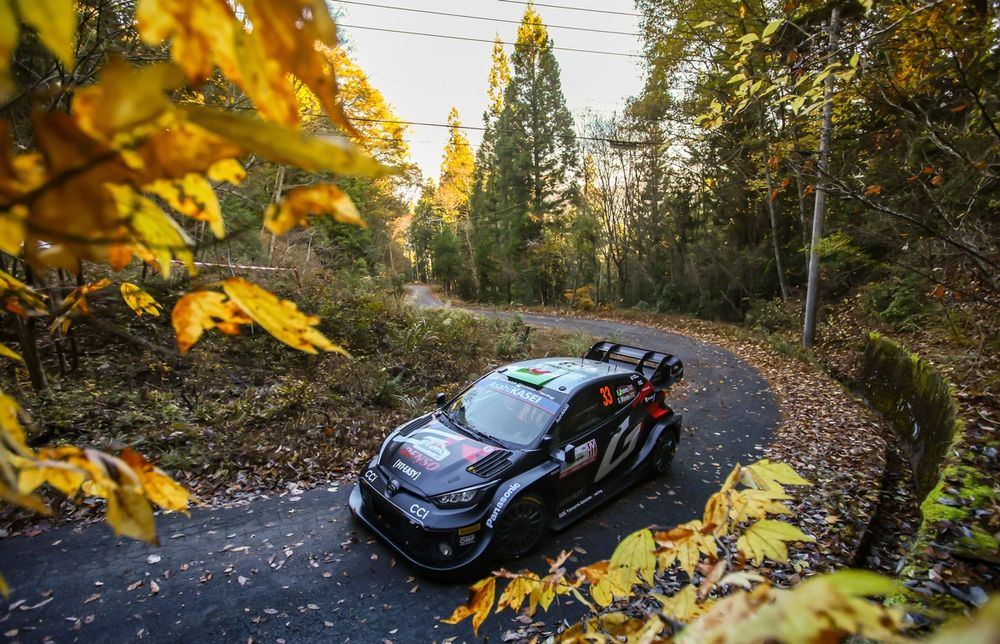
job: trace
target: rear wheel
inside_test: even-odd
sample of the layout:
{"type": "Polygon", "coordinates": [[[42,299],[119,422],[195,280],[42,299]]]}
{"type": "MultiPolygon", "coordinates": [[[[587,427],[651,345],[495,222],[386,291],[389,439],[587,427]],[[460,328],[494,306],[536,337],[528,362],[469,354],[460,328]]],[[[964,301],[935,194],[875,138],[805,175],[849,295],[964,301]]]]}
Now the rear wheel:
{"type": "Polygon", "coordinates": [[[652,468],[654,476],[659,476],[664,474],[669,470],[677,450],[678,442],[675,432],[667,430],[657,443],[652,456],[652,468]]]}
{"type": "Polygon", "coordinates": [[[511,503],[498,520],[494,537],[495,553],[503,559],[515,559],[530,553],[539,543],[546,530],[546,518],[545,507],[541,500],[533,496],[522,496],[511,503]]]}

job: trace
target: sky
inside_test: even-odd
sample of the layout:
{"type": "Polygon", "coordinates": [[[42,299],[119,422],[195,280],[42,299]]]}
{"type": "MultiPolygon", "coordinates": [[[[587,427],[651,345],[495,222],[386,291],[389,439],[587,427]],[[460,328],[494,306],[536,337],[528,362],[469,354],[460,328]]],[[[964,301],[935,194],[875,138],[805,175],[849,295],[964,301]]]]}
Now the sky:
{"type": "MultiPolygon", "coordinates": [[[[507,43],[515,42],[517,27],[526,7],[525,3],[504,0],[330,0],[339,15],[340,36],[373,85],[380,90],[402,120],[444,124],[451,106],[458,107],[463,125],[482,126],[492,45],[496,33],[507,43]],[[474,42],[372,30],[365,27],[483,39],[491,42],[474,42]],[[483,20],[397,10],[385,6],[488,18],[483,20]]],[[[640,92],[644,76],[640,58],[559,50],[559,47],[595,50],[637,55],[642,53],[639,36],[569,30],[563,26],[637,34],[639,19],[630,0],[540,0],[536,7],[553,40],[565,99],[579,126],[580,116],[589,111],[606,114],[623,109],[625,99],[640,92]],[[584,8],[601,12],[572,10],[543,5],[584,8]]],[[[411,126],[408,135],[412,158],[425,175],[437,179],[448,130],[442,127],[411,126]]],[[[468,129],[466,133],[474,147],[480,142],[483,133],[468,129]]],[[[509,56],[514,47],[505,47],[509,56]]]]}

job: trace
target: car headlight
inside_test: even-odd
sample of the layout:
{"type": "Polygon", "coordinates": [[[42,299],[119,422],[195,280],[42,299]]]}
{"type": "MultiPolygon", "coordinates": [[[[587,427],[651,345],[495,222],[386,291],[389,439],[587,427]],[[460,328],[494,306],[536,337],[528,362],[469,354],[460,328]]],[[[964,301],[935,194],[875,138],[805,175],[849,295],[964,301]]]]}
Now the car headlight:
{"type": "Polygon", "coordinates": [[[467,488],[435,496],[430,499],[434,504],[440,507],[458,507],[475,503],[488,488],[492,487],[492,482],[490,484],[467,488]]]}

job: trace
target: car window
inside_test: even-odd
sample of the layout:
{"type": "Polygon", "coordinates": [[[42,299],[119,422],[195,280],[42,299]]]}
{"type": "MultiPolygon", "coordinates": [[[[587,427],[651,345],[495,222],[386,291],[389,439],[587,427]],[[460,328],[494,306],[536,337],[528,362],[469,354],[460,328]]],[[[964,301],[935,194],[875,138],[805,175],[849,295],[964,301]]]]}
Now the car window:
{"type": "Polygon", "coordinates": [[[620,385],[612,383],[605,383],[598,385],[593,385],[583,389],[574,397],[566,414],[559,425],[559,443],[569,442],[613,416],[623,405],[618,401],[617,392],[620,385]]]}
{"type": "Polygon", "coordinates": [[[467,390],[450,404],[446,411],[458,424],[467,426],[487,436],[518,447],[524,447],[533,444],[549,426],[559,404],[529,387],[498,379],[488,378],[477,383],[467,390]]]}

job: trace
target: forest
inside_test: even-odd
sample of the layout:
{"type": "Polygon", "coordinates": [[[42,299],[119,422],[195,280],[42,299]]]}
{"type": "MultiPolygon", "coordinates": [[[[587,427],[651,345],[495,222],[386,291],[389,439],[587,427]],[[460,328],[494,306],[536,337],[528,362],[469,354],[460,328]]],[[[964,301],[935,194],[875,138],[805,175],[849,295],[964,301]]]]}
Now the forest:
{"type": "MultiPolygon", "coordinates": [[[[562,86],[558,43],[543,15],[561,6],[526,1],[518,26],[504,25],[481,51],[486,108],[482,115],[442,114],[448,134],[436,177],[416,165],[408,143],[413,126],[372,82],[339,24],[342,6],[323,0],[0,0],[0,545],[0,581],[12,637],[73,636],[133,599],[184,602],[181,577],[214,593],[236,630],[212,631],[209,640],[261,635],[320,641],[370,618],[364,594],[339,587],[349,573],[374,583],[398,577],[401,597],[381,605],[419,604],[429,625],[388,633],[403,641],[441,636],[430,628],[471,620],[508,641],[834,641],[853,636],[879,640],[994,641],[998,617],[1000,362],[1000,4],[995,0],[845,1],[635,0],[644,85],[612,112],[572,112],[562,86]],[[609,530],[609,552],[545,551],[532,570],[500,569],[471,586],[419,584],[363,534],[324,524],[344,541],[311,551],[294,518],[258,525],[288,543],[239,569],[210,562],[252,551],[234,541],[170,569],[139,572],[127,557],[157,566],[161,554],[114,555],[103,574],[116,582],[26,578],[30,560],[74,561],[91,547],[69,548],[92,522],[168,554],[217,530],[185,531],[183,521],[342,493],[395,425],[433,408],[437,392],[456,393],[474,378],[514,359],[583,353],[597,337],[587,319],[682,336],[757,373],[776,400],[773,441],[745,447],[743,464],[686,451],[714,491],[682,508],[700,519],[609,530]],[[316,577],[304,600],[262,580],[291,560],[316,577]],[[412,306],[413,282],[446,301],[437,309],[412,306]],[[297,632],[288,624],[312,611],[324,617],[297,632]],[[246,609],[225,605],[234,589],[246,594],[246,609]],[[576,327],[530,323],[554,315],[576,327]]],[[[705,381],[706,359],[677,390],[679,406],[745,382],[705,381]]],[[[129,619],[92,637],[147,636],[129,619]]],[[[332,500],[310,506],[325,523],[338,523],[332,500]]],[[[705,419],[684,440],[707,439],[714,421],[705,419]]],[[[159,639],[185,636],[164,626],[159,639]]]]}

